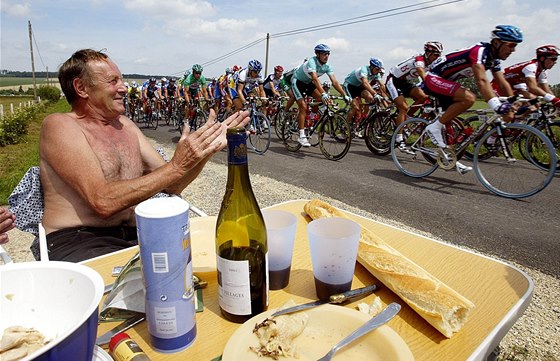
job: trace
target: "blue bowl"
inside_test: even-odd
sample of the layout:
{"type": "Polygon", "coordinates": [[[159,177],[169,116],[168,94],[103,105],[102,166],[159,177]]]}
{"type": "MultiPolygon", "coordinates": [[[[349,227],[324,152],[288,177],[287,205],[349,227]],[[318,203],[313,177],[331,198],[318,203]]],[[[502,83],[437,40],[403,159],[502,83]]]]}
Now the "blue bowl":
{"type": "Polygon", "coordinates": [[[73,263],[52,261],[44,262],[15,263],[0,267],[0,334],[9,326],[21,326],[35,329],[43,334],[49,343],[21,360],[60,361],[92,361],[96,338],[98,321],[98,306],[103,295],[104,283],[100,275],[89,267],[73,263]]]}

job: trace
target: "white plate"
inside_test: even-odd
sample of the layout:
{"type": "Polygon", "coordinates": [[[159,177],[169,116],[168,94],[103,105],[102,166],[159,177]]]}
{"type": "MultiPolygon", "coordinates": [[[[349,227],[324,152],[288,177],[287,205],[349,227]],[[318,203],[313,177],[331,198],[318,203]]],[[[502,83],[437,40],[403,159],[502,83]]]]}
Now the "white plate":
{"type": "Polygon", "coordinates": [[[193,262],[193,272],[212,272],[216,271],[215,233],[216,223],[217,217],[213,216],[206,217],[193,217],[190,219],[192,252],[193,262]]]}
{"type": "Polygon", "coordinates": [[[97,346],[94,348],[93,359],[92,361],[113,361],[113,359],[105,350],[98,346],[97,346]]]}
{"type": "MultiPolygon", "coordinates": [[[[327,304],[305,311],[309,316],[309,321],[302,334],[294,340],[299,354],[298,358],[290,358],[282,357],[281,360],[307,361],[316,360],[323,356],[337,343],[368,320],[371,317],[354,309],[327,304]]],[[[332,361],[357,361],[361,360],[374,361],[413,361],[414,357],[403,339],[392,329],[385,324],[378,329],[364,336],[336,353],[332,361]]],[[[261,322],[276,310],[270,310],[252,318],[241,325],[228,341],[222,356],[222,361],[259,361],[268,360],[268,358],[260,358],[253,352],[249,350],[249,346],[258,346],[258,339],[252,332],[255,324],[261,322]]]]}

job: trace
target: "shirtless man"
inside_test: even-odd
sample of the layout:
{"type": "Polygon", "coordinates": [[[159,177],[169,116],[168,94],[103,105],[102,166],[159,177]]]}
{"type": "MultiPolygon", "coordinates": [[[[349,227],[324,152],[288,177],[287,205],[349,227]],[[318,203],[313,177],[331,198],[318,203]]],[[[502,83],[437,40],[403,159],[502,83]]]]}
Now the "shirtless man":
{"type": "Polygon", "coordinates": [[[7,243],[9,240],[7,232],[15,227],[15,215],[8,210],[0,206],[0,244],[7,243]]]}
{"type": "Polygon", "coordinates": [[[177,145],[171,161],[166,163],[130,119],[122,115],[124,111],[123,100],[125,89],[121,73],[115,63],[102,52],[87,49],[78,51],[59,68],[59,80],[63,91],[72,108],[71,112],[50,114],[43,120],[40,142],[40,176],[44,193],[45,209],[42,222],[47,234],[50,260],[79,261],[137,244],[136,236],[134,206],[160,192],[179,194],[196,178],[212,155],[226,146],[225,133],[229,126],[244,126],[248,121],[248,112],[237,113],[222,123],[216,122],[213,111],[204,126],[191,134],[187,126],[177,145]]]}

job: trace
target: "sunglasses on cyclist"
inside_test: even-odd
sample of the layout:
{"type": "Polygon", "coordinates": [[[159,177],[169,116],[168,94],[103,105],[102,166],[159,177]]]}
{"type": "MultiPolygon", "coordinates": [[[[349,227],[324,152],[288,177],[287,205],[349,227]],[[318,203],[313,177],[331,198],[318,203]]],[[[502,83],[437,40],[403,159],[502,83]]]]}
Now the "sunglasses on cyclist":
{"type": "Polygon", "coordinates": [[[194,75],[200,75],[203,73],[199,72],[193,72],[194,75]]]}
{"type": "Polygon", "coordinates": [[[547,58],[554,62],[556,62],[558,59],[558,57],[549,57],[547,58]]]}
{"type": "Polygon", "coordinates": [[[511,49],[515,49],[518,44],[517,43],[509,42],[502,42],[503,44],[504,45],[510,48],[511,49]]]}
{"type": "Polygon", "coordinates": [[[323,55],[330,55],[330,52],[321,52],[318,54],[323,55]]]}

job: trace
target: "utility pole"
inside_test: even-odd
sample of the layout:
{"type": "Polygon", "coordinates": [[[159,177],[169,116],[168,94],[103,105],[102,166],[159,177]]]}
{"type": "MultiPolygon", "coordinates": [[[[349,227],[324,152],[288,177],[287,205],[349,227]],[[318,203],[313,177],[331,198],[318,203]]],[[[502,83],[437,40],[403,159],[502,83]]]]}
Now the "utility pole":
{"type": "Polygon", "coordinates": [[[30,44],[31,62],[32,68],[33,86],[34,100],[37,101],[37,90],[35,73],[34,56],[32,42],[32,30],[31,23],[29,20],[28,22],[29,38],[30,44]]]}
{"type": "Polygon", "coordinates": [[[265,63],[265,70],[263,78],[267,78],[266,77],[268,74],[268,66],[269,48],[269,41],[270,37],[268,32],[267,34],[266,41],[266,46],[265,63]]]}

